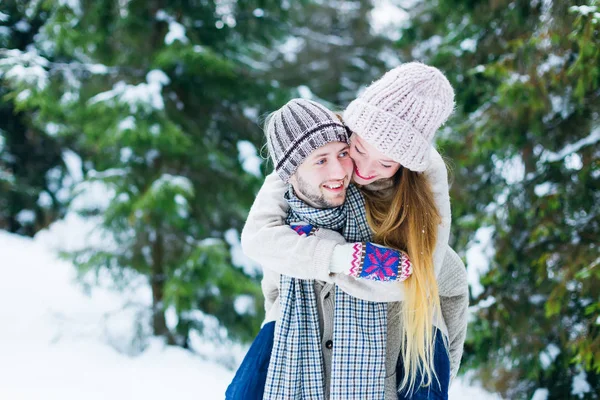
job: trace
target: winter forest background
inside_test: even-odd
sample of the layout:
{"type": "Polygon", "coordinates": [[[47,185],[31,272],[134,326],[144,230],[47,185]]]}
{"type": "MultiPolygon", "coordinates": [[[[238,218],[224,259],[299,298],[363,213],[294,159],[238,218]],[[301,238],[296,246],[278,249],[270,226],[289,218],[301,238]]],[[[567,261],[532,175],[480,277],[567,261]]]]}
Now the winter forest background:
{"type": "Polygon", "coordinates": [[[256,192],[271,167],[264,159],[262,119],[294,96],[312,98],[340,111],[369,83],[403,61],[418,60],[440,67],[456,88],[457,111],[439,134],[437,144],[452,168],[453,246],[466,262],[471,286],[470,326],[461,371],[464,376],[455,384],[453,398],[482,398],[486,389],[494,399],[599,399],[600,389],[600,7],[595,1],[511,0],[376,0],[372,1],[276,0],[44,0],[0,2],[0,269],[0,399],[94,398],[162,398],[181,390],[190,398],[220,398],[264,316],[259,267],[242,255],[238,236],[256,192]]]}

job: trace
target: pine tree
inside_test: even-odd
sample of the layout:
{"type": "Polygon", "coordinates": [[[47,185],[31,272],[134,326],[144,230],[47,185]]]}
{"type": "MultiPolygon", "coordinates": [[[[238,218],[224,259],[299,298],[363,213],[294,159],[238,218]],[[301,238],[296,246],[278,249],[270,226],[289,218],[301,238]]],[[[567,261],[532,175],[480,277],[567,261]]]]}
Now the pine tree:
{"type": "Polygon", "coordinates": [[[463,368],[474,368],[485,386],[511,399],[529,399],[538,389],[550,399],[582,398],[597,399],[600,392],[600,283],[598,239],[600,235],[599,197],[600,179],[600,122],[599,115],[600,15],[595,4],[577,6],[570,2],[519,1],[468,1],[439,0],[422,3],[411,9],[410,26],[405,29],[398,44],[406,59],[416,58],[440,67],[449,77],[457,91],[457,112],[442,133],[438,143],[454,163],[455,182],[452,188],[455,246],[463,250],[476,233],[491,232],[492,257],[489,270],[481,276],[482,290],[473,288],[474,320],[470,325],[463,368]]]}
{"type": "MultiPolygon", "coordinates": [[[[13,78],[5,78],[0,74],[0,228],[12,232],[31,236],[64,214],[68,196],[68,186],[71,181],[63,157],[67,145],[46,130],[35,123],[35,116],[20,109],[19,100],[2,82],[9,79],[14,80],[18,79],[18,70],[14,70],[13,78]]],[[[44,16],[34,12],[26,14],[27,8],[19,2],[6,1],[0,7],[0,48],[24,51],[33,42],[33,38],[44,21],[44,16]]],[[[28,91],[23,91],[20,98],[26,97],[28,91]]],[[[6,61],[0,57],[0,66],[6,61]]]]}
{"type": "Polygon", "coordinates": [[[32,94],[18,104],[22,109],[38,115],[40,123],[56,125],[62,138],[68,138],[83,157],[87,184],[103,184],[108,192],[106,208],[80,210],[88,215],[99,214],[102,219],[102,229],[109,239],[108,244],[86,248],[71,256],[82,274],[108,270],[119,284],[126,289],[131,269],[147,277],[152,293],[151,325],[154,334],[186,347],[190,329],[201,333],[209,320],[216,318],[232,338],[249,340],[257,332],[262,318],[262,296],[256,272],[233,263],[229,245],[235,242],[262,175],[259,169],[244,171],[242,158],[262,141],[256,117],[280,104],[288,94],[274,86],[258,68],[261,46],[266,46],[284,32],[269,20],[285,20],[287,13],[278,1],[221,1],[197,3],[134,0],[127,2],[102,0],[61,3],[45,2],[34,5],[48,15],[29,52],[12,52],[4,67],[25,66],[39,72],[37,79],[48,83],[42,88],[28,82],[11,82],[11,91],[16,98],[27,89],[32,94]],[[177,327],[169,329],[164,312],[171,306],[177,311],[177,327]]]}
{"type": "Polygon", "coordinates": [[[283,86],[299,88],[299,94],[305,96],[314,96],[318,99],[329,102],[332,107],[341,109],[356,97],[358,90],[381,76],[386,70],[396,66],[399,61],[392,47],[393,43],[390,39],[373,31],[371,14],[374,8],[371,0],[314,2],[295,2],[291,4],[290,19],[287,24],[290,35],[284,37],[276,51],[271,51],[270,57],[272,68],[268,73],[283,86]]]}

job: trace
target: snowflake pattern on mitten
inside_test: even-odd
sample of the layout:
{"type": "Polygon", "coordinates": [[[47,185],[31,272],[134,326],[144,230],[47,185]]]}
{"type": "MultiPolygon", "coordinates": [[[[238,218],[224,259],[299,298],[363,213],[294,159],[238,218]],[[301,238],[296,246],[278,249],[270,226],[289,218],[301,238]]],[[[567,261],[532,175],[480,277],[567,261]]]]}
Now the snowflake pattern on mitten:
{"type": "Polygon", "coordinates": [[[352,277],[380,281],[405,281],[412,273],[412,267],[408,255],[404,252],[384,247],[377,246],[369,242],[365,243],[356,242],[353,246],[353,252],[349,274],[352,277]]]}

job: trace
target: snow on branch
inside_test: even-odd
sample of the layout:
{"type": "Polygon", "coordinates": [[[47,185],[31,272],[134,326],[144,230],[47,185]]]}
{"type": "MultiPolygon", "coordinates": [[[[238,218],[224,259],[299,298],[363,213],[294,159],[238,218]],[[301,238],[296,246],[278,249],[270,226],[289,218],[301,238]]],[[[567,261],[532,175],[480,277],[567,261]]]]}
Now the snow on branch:
{"type": "Polygon", "coordinates": [[[113,104],[115,99],[122,102],[129,104],[131,113],[134,114],[138,111],[138,105],[148,110],[160,110],[164,109],[164,100],[161,93],[163,86],[168,85],[170,80],[165,73],[159,70],[152,70],[146,76],[146,82],[135,85],[131,85],[121,81],[116,83],[111,90],[104,92],[98,94],[89,99],[88,104],[91,105],[104,102],[113,104]]]}
{"type": "Polygon", "coordinates": [[[542,161],[549,162],[555,162],[561,160],[570,155],[580,150],[581,148],[598,143],[600,140],[600,126],[596,126],[588,136],[574,143],[566,145],[562,150],[556,153],[547,151],[542,155],[542,161]]]}
{"type": "Polygon", "coordinates": [[[33,51],[22,51],[13,49],[0,50],[0,56],[4,57],[0,61],[0,76],[5,78],[18,84],[24,84],[33,86],[40,90],[44,90],[48,83],[48,74],[46,69],[49,64],[48,60],[33,51]]]}
{"type": "Polygon", "coordinates": [[[76,75],[78,77],[93,75],[121,74],[124,72],[131,76],[143,76],[144,71],[128,67],[116,66],[110,67],[102,64],[73,62],[65,63],[53,62],[42,56],[35,50],[22,51],[17,49],[0,49],[0,77],[3,77],[15,85],[25,85],[31,89],[44,90],[48,84],[52,76],[57,73],[63,74],[68,81],[72,81],[76,75]]]}

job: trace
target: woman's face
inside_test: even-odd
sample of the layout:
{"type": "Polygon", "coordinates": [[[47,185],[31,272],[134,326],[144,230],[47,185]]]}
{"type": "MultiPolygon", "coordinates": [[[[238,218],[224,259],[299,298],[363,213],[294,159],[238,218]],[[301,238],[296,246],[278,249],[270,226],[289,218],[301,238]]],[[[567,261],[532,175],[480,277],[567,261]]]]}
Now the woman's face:
{"type": "Polygon", "coordinates": [[[397,172],[401,165],[397,162],[393,161],[364,140],[359,137],[356,133],[353,133],[350,139],[350,156],[354,162],[354,168],[353,181],[360,185],[366,185],[381,179],[390,178],[397,172]]]}

